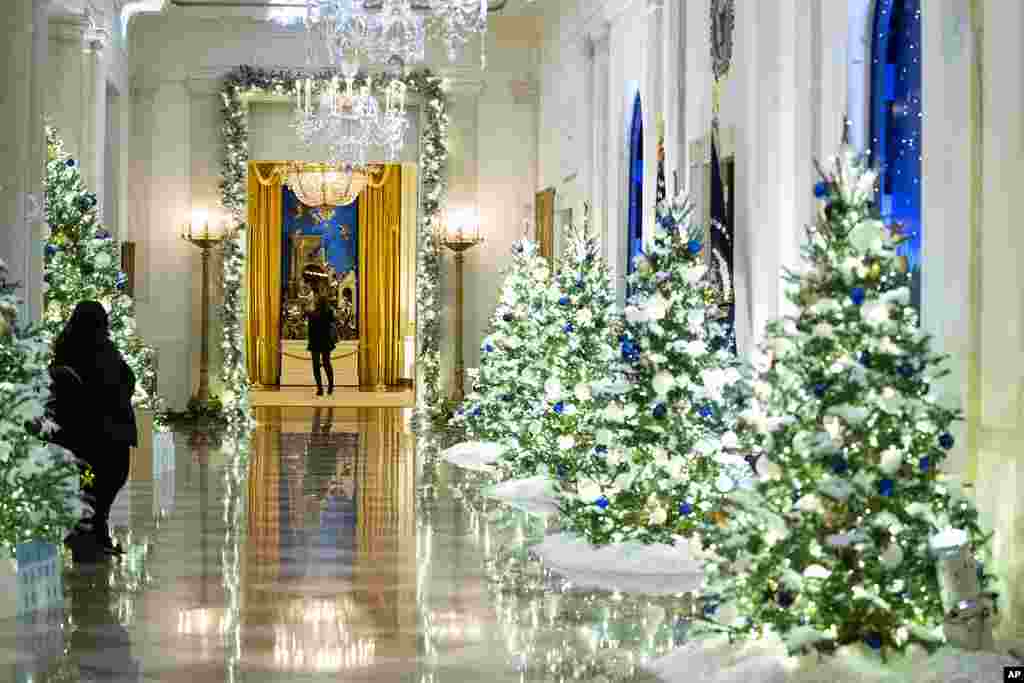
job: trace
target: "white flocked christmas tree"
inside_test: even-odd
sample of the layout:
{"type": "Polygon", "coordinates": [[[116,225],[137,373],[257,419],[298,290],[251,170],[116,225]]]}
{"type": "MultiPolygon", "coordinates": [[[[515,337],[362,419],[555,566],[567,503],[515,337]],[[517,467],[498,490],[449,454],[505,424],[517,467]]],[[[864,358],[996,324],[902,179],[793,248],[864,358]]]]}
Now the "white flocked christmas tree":
{"type": "Polygon", "coordinates": [[[539,409],[532,397],[538,394],[543,381],[536,371],[536,360],[551,313],[548,290],[551,278],[549,263],[539,253],[535,242],[523,239],[514,243],[512,263],[506,272],[498,305],[493,313],[488,334],[481,345],[479,372],[471,392],[457,410],[452,422],[457,427],[465,429],[468,437],[478,441],[498,444],[516,452],[530,436],[526,429],[537,417],[539,409]]]}
{"type": "Polygon", "coordinates": [[[814,191],[824,204],[815,225],[809,229],[799,272],[786,273],[795,313],[768,325],[765,343],[754,356],[753,378],[746,383],[751,403],[741,418],[740,441],[758,457],[759,481],[754,489],[732,491],[724,507],[722,524],[708,526],[701,535],[714,560],[707,568],[708,626],[742,638],[778,634],[792,653],[808,648],[827,653],[850,646],[885,656],[917,643],[929,649],[942,642],[944,607],[932,546],[937,533],[957,537],[970,553],[981,553],[985,542],[975,509],[954,481],[939,474],[954,439],[949,430],[958,413],[938,398],[938,380],[946,373],[943,357],[931,350],[930,338],[920,331],[910,300],[908,276],[894,250],[898,240],[871,211],[877,174],[845,146],[814,191]]]}
{"type": "Polygon", "coordinates": [[[633,541],[650,544],[673,544],[681,536],[691,536],[704,518],[717,513],[716,502],[722,492],[738,485],[748,469],[743,459],[729,452],[735,440],[731,430],[737,412],[733,384],[740,378],[722,326],[709,316],[713,301],[708,284],[700,230],[689,222],[690,206],[683,198],[677,198],[660,206],[656,232],[629,278],[630,296],[626,306],[624,328],[616,338],[616,362],[607,374],[611,380],[595,388],[601,420],[595,427],[593,443],[579,444],[587,452],[576,454],[577,461],[590,463],[588,470],[561,491],[564,528],[595,545],[633,541]]]}
{"type": "Polygon", "coordinates": [[[84,511],[81,496],[79,470],[71,453],[45,441],[56,426],[44,417],[45,406],[50,396],[50,377],[48,371],[50,347],[45,334],[38,326],[23,326],[16,320],[18,307],[14,286],[6,283],[7,265],[0,260],[0,396],[0,460],[3,464],[3,474],[0,478],[0,555],[13,556],[16,544],[37,540],[60,543],[64,535],[81,517],[84,511]]]}
{"type": "Polygon", "coordinates": [[[58,132],[47,126],[48,157],[45,182],[46,197],[45,215],[50,231],[45,247],[44,279],[46,283],[44,319],[45,328],[53,339],[57,336],[79,301],[98,300],[109,313],[111,337],[136,375],[136,387],[133,404],[160,414],[165,406],[155,391],[156,380],[155,351],[143,342],[136,332],[134,302],[125,292],[126,276],[120,269],[119,243],[99,221],[96,196],[87,190],[78,165],[65,151],[58,132]]]}

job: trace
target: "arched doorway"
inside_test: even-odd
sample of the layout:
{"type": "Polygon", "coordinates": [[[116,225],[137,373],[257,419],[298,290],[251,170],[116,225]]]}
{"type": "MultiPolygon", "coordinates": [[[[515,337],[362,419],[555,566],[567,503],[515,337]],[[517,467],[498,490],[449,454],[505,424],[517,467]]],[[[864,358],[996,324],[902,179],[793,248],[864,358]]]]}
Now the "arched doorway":
{"type": "Polygon", "coordinates": [[[643,207],[643,178],[644,170],[643,147],[643,128],[642,111],[640,94],[638,92],[634,99],[629,138],[629,199],[627,231],[627,274],[632,273],[635,268],[635,257],[641,253],[642,247],[643,207]]]}
{"type": "Polygon", "coordinates": [[[912,274],[912,303],[920,310],[920,286],[922,230],[921,211],[922,95],[921,0],[876,0],[872,25],[870,126],[872,159],[880,171],[878,207],[886,224],[897,224],[908,239],[899,247],[899,254],[905,257],[912,274]]]}

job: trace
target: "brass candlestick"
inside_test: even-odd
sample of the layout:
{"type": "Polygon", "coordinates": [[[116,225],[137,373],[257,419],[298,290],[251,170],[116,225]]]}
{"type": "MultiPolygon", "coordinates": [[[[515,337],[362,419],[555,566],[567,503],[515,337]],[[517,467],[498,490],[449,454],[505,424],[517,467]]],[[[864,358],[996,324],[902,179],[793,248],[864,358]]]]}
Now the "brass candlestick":
{"type": "Polygon", "coordinates": [[[200,249],[202,258],[202,271],[201,294],[202,304],[201,327],[202,331],[199,386],[195,397],[201,402],[206,402],[210,399],[209,384],[209,264],[210,250],[216,246],[223,240],[223,235],[209,233],[209,223],[205,222],[202,234],[193,234],[191,223],[182,234],[182,238],[200,249]]]}
{"type": "Polygon", "coordinates": [[[451,250],[454,254],[456,269],[456,321],[454,379],[451,398],[458,403],[464,399],[463,317],[463,303],[464,299],[463,278],[465,252],[484,241],[480,235],[478,226],[473,234],[466,234],[461,228],[454,233],[445,232],[437,236],[439,244],[451,250]]]}

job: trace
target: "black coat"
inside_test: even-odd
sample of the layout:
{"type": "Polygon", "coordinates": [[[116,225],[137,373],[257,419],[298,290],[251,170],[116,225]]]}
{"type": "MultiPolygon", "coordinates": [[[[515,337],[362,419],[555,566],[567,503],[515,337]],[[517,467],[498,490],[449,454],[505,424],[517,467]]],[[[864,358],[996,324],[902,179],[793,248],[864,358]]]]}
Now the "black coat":
{"type": "Polygon", "coordinates": [[[308,341],[307,350],[315,352],[323,352],[332,351],[336,346],[335,338],[332,332],[336,321],[333,309],[329,306],[318,306],[311,312],[307,312],[308,326],[308,341]]]}
{"type": "Polygon", "coordinates": [[[131,403],[136,381],[134,374],[112,341],[106,340],[94,352],[78,354],[75,359],[65,359],[63,364],[71,368],[75,373],[55,372],[53,388],[57,409],[54,418],[60,428],[55,441],[72,450],[88,448],[97,443],[111,443],[138,446],[137,424],[131,403]]]}

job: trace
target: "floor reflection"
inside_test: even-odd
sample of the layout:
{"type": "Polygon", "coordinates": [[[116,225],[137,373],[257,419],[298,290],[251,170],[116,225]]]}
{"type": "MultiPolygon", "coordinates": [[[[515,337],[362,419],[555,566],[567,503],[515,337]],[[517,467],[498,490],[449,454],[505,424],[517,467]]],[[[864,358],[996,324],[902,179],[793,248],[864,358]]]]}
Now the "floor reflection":
{"type": "Polygon", "coordinates": [[[360,680],[441,683],[520,681],[645,681],[638,664],[677,645],[686,634],[683,601],[581,592],[546,570],[529,552],[546,531],[545,524],[482,497],[486,477],[452,468],[438,461],[444,438],[410,433],[408,412],[400,409],[261,408],[252,440],[240,448],[210,433],[175,433],[173,451],[156,449],[151,462],[134,462],[130,481],[115,506],[115,534],[128,551],[123,559],[108,564],[73,566],[66,561],[63,570],[64,607],[15,622],[0,622],[0,648],[17,653],[16,681],[205,681],[360,680]]]}

